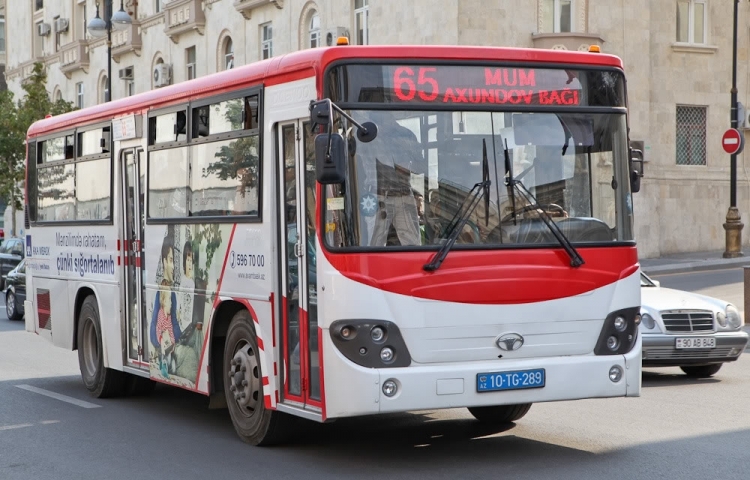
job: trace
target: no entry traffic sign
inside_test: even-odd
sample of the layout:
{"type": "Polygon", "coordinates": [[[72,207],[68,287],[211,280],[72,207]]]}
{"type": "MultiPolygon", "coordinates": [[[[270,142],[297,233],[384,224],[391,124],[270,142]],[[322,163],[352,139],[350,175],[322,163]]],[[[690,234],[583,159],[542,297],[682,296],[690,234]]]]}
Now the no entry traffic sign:
{"type": "Polygon", "coordinates": [[[744,145],[744,135],[738,130],[733,128],[729,128],[724,134],[722,138],[722,146],[726,153],[731,154],[738,154],[742,152],[744,145]]]}

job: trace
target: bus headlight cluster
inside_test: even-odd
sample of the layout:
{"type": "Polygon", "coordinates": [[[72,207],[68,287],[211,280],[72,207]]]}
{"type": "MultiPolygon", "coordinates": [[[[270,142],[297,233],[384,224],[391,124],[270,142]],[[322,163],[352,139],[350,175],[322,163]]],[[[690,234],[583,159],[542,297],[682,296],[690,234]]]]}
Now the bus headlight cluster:
{"type": "Polygon", "coordinates": [[[614,355],[627,353],[634,347],[637,339],[639,323],[644,320],[641,316],[639,307],[633,307],[612,312],[606,318],[596,345],[594,351],[595,355],[614,355]]]}
{"type": "Polygon", "coordinates": [[[356,364],[371,368],[404,367],[411,365],[411,357],[399,329],[395,323],[387,321],[367,320],[337,320],[331,325],[330,332],[334,344],[345,357],[356,364]]]}

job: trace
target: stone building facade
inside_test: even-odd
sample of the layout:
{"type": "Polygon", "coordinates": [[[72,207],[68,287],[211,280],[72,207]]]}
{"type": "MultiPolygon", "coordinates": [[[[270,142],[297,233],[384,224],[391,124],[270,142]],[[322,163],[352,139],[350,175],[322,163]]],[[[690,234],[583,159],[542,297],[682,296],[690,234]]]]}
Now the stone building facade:
{"type": "MultiPolygon", "coordinates": [[[[672,253],[724,249],[724,223],[729,203],[729,156],[723,152],[720,141],[723,131],[730,126],[733,30],[733,0],[409,0],[124,0],[123,5],[134,21],[130,28],[112,33],[112,99],[304,48],[324,46],[338,35],[348,35],[352,44],[449,44],[584,49],[593,43],[623,59],[628,77],[631,140],[644,148],[646,173],[641,192],[635,195],[636,231],[640,255],[645,258],[672,253]]],[[[42,60],[48,66],[49,90],[53,98],[63,98],[84,107],[103,102],[107,94],[107,38],[93,38],[84,26],[96,15],[95,0],[16,0],[8,15],[8,48],[6,77],[11,90],[18,95],[35,61],[42,60]]],[[[748,60],[750,4],[740,1],[738,47],[738,99],[750,106],[750,66],[748,60]]],[[[738,156],[738,206],[745,222],[750,214],[750,175],[744,153],[738,156]]],[[[750,233],[745,228],[742,246],[750,251],[750,233]]],[[[740,128],[750,125],[745,117],[740,128]]]]}

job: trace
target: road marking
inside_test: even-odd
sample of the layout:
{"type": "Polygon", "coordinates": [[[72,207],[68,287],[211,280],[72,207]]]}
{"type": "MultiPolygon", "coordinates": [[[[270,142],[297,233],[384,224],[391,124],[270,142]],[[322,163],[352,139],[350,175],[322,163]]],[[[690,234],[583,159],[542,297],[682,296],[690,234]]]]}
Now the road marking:
{"type": "Polygon", "coordinates": [[[88,409],[95,408],[101,408],[101,406],[96,404],[91,403],[74,398],[39,388],[23,384],[25,385],[16,385],[16,387],[25,390],[52,398],[88,409]]]}
{"type": "Polygon", "coordinates": [[[58,420],[44,420],[46,421],[41,421],[40,424],[45,425],[60,423],[60,421],[58,420]]]}
{"type": "Polygon", "coordinates": [[[0,426],[0,431],[10,430],[24,428],[34,426],[31,424],[19,424],[17,425],[0,426]]]}

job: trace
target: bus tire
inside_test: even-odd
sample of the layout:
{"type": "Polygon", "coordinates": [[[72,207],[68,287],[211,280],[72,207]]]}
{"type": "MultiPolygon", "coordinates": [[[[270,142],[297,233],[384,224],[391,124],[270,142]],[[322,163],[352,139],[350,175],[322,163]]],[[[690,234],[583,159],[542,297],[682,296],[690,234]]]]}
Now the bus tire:
{"type": "Polygon", "coordinates": [[[266,446],[283,442],[286,437],[287,427],[290,417],[283,413],[267,409],[264,402],[262,381],[263,375],[259,358],[257,339],[251,316],[247,310],[241,310],[233,316],[227,331],[223,361],[224,391],[230,416],[238,436],[245,442],[255,446],[266,446]]]}
{"type": "Polygon", "coordinates": [[[489,423],[509,423],[517,421],[527,414],[531,407],[532,403],[520,404],[482,407],[472,407],[468,408],[469,412],[479,421],[489,423]]]}
{"type": "Polygon", "coordinates": [[[83,302],[79,313],[78,322],[77,339],[79,366],[84,385],[91,395],[97,398],[104,398],[120,396],[124,393],[125,383],[125,376],[123,372],[104,367],[102,334],[100,318],[96,298],[89,294],[83,302]]]}
{"type": "Polygon", "coordinates": [[[680,368],[688,377],[695,378],[707,378],[711,377],[717,373],[721,369],[722,365],[720,362],[716,364],[705,365],[699,366],[681,366],[680,368]]]}

